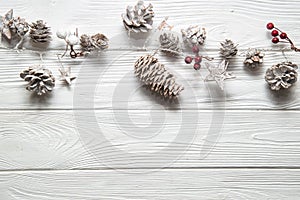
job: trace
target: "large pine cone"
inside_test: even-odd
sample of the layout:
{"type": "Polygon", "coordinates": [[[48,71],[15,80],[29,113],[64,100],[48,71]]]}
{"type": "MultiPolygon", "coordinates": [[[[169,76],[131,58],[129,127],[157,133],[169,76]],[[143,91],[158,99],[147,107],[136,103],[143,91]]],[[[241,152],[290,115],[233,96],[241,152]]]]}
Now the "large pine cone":
{"type": "Polygon", "coordinates": [[[87,51],[91,51],[96,49],[101,50],[107,49],[108,47],[108,43],[109,39],[104,35],[99,33],[92,36],[89,36],[85,34],[81,36],[80,40],[80,44],[83,50],[87,51]]]}
{"type": "Polygon", "coordinates": [[[298,74],[297,71],[298,67],[297,65],[292,63],[293,62],[285,62],[274,65],[266,71],[265,79],[270,86],[271,89],[274,90],[286,89],[290,87],[295,83],[297,82],[297,78],[298,74]]]}
{"type": "Polygon", "coordinates": [[[165,32],[161,34],[159,38],[160,44],[161,45],[160,47],[161,51],[169,54],[176,55],[180,54],[182,52],[182,48],[180,42],[179,37],[175,35],[172,33],[167,33],[165,32]]]}
{"type": "Polygon", "coordinates": [[[223,58],[227,59],[231,58],[236,55],[238,51],[237,46],[238,45],[236,45],[230,40],[226,39],[225,41],[221,43],[220,53],[223,58]]]}
{"type": "Polygon", "coordinates": [[[192,47],[196,45],[203,45],[206,39],[206,33],[205,28],[202,28],[202,29],[198,26],[190,26],[185,30],[183,29],[181,30],[183,39],[190,47],[192,47]]]}
{"type": "Polygon", "coordinates": [[[50,27],[46,26],[46,23],[43,22],[43,20],[39,20],[35,23],[33,22],[30,26],[31,28],[30,33],[30,37],[33,42],[40,43],[45,43],[50,41],[51,39],[51,32],[50,27]]]}
{"type": "Polygon", "coordinates": [[[55,85],[55,79],[50,70],[38,67],[29,67],[21,72],[20,75],[21,78],[28,82],[26,89],[30,91],[35,91],[38,95],[42,95],[52,91],[55,85]]]}
{"type": "Polygon", "coordinates": [[[142,81],[145,85],[150,86],[151,90],[157,92],[165,97],[169,97],[170,98],[175,97],[184,89],[182,85],[177,84],[174,75],[173,75],[166,70],[164,65],[158,62],[158,60],[151,55],[147,55],[140,57],[136,62],[134,67],[136,76],[142,81]]]}
{"type": "Polygon", "coordinates": [[[153,19],[154,15],[153,8],[152,4],[149,4],[146,8],[143,1],[139,0],[137,4],[133,8],[132,6],[128,6],[126,10],[126,13],[122,14],[123,22],[126,29],[126,30],[131,31],[136,33],[143,32],[147,32],[152,29],[153,19]]]}

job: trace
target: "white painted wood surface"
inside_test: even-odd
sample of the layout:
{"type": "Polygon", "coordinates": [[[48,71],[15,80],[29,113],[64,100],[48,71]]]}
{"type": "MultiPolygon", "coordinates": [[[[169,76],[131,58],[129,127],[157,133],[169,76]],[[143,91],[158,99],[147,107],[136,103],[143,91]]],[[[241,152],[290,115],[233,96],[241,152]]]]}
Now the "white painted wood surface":
{"type": "MultiPolygon", "coordinates": [[[[228,37],[239,43],[240,55],[232,61],[230,69],[238,78],[226,81],[226,89],[223,93],[212,83],[204,84],[201,79],[205,76],[205,72],[196,72],[179,59],[172,59],[159,55],[159,59],[171,70],[186,87],[178,102],[168,103],[143,88],[133,75],[133,64],[138,57],[146,53],[136,42],[128,39],[123,27],[120,16],[127,4],[134,4],[136,1],[78,0],[16,0],[8,1],[0,0],[0,12],[4,13],[14,7],[15,15],[24,17],[30,21],[44,19],[54,31],[62,27],[72,29],[79,28],[80,33],[91,33],[102,32],[111,38],[109,51],[83,59],[72,60],[65,58],[63,62],[72,67],[73,73],[79,76],[74,85],[69,88],[58,82],[54,92],[47,98],[37,98],[24,89],[24,83],[18,76],[19,71],[28,66],[41,63],[36,49],[25,43],[27,50],[18,53],[12,50],[0,49],[0,87],[1,91],[0,106],[0,199],[7,200],[18,199],[22,200],[95,199],[224,199],[228,200],[233,199],[300,199],[300,134],[299,114],[300,102],[300,83],[286,92],[271,92],[263,79],[266,68],[285,60],[280,48],[289,46],[273,45],[265,28],[266,22],[273,21],[294,39],[296,44],[300,44],[299,8],[300,2],[296,0],[280,1],[274,0],[260,1],[238,0],[226,1],[214,0],[210,1],[188,0],[152,0],[156,14],[155,21],[156,26],[168,15],[177,32],[191,24],[200,24],[208,29],[208,37],[203,52],[218,59],[219,42],[228,37]],[[261,69],[253,72],[242,66],[243,58],[242,53],[249,47],[263,48],[266,53],[265,62],[261,69]],[[89,114],[95,109],[95,118],[89,114]],[[100,128],[94,129],[95,121],[100,128]],[[93,135],[101,130],[101,134],[93,135]]],[[[43,56],[43,64],[47,66],[58,76],[58,65],[56,54],[63,51],[64,43],[55,38],[43,56]]],[[[287,50],[286,55],[289,60],[300,64],[299,54],[287,50]]],[[[155,40],[148,47],[149,52],[157,48],[155,40]]]]}

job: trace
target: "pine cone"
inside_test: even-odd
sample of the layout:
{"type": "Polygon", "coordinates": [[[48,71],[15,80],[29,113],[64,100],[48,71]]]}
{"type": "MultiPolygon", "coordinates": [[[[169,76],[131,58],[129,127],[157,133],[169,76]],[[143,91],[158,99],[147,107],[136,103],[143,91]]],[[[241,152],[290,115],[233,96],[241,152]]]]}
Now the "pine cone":
{"type": "Polygon", "coordinates": [[[83,50],[84,49],[86,51],[91,51],[96,49],[103,50],[108,48],[108,43],[109,39],[104,35],[99,33],[92,36],[89,36],[85,34],[81,36],[80,40],[80,44],[83,50]]]}
{"type": "Polygon", "coordinates": [[[161,47],[160,45],[160,47],[162,52],[168,53],[173,55],[177,55],[181,53],[182,52],[182,48],[180,42],[179,37],[175,35],[172,33],[167,33],[165,32],[161,34],[159,39],[161,47]]]}
{"type": "Polygon", "coordinates": [[[128,6],[126,10],[126,13],[122,14],[123,22],[126,29],[126,30],[131,31],[137,33],[143,32],[147,32],[152,29],[153,19],[154,15],[153,8],[152,4],[149,4],[146,8],[143,1],[139,0],[137,4],[133,8],[132,6],[128,6]]]}
{"type": "Polygon", "coordinates": [[[25,88],[30,91],[35,91],[38,95],[42,95],[48,92],[51,92],[53,89],[55,85],[55,79],[50,70],[42,68],[36,67],[29,67],[21,72],[20,75],[21,78],[28,82],[28,86],[25,88]]]}
{"type": "Polygon", "coordinates": [[[136,62],[134,68],[135,66],[135,73],[145,85],[150,86],[153,91],[157,92],[165,97],[169,97],[170,98],[175,97],[184,89],[181,85],[177,84],[174,75],[171,74],[166,70],[164,65],[158,62],[158,60],[151,55],[147,55],[140,57],[136,62]]]}
{"type": "Polygon", "coordinates": [[[205,28],[202,28],[202,29],[198,26],[191,26],[185,30],[181,30],[183,39],[190,47],[192,47],[196,45],[203,45],[205,41],[206,37],[206,33],[205,28]]]}
{"type": "Polygon", "coordinates": [[[43,20],[39,20],[35,23],[33,22],[30,26],[31,28],[30,33],[30,37],[33,42],[40,43],[46,43],[50,41],[51,39],[51,34],[50,27],[46,26],[46,23],[43,22],[43,20]]]}
{"type": "Polygon", "coordinates": [[[252,68],[256,68],[260,66],[263,62],[263,57],[266,55],[259,50],[257,49],[249,49],[246,54],[246,58],[244,62],[245,65],[252,68]]]}
{"type": "Polygon", "coordinates": [[[266,71],[265,79],[270,86],[271,89],[277,91],[281,89],[286,89],[290,87],[295,83],[297,82],[297,78],[298,74],[296,70],[298,69],[298,66],[297,65],[292,63],[293,62],[283,62],[276,65],[274,65],[266,71]]]}
{"type": "Polygon", "coordinates": [[[10,27],[11,31],[16,34],[17,34],[21,37],[23,37],[29,30],[29,25],[25,20],[25,19],[19,17],[14,19],[12,25],[10,27]]]}
{"type": "Polygon", "coordinates": [[[237,46],[238,45],[236,45],[230,40],[226,39],[225,41],[221,43],[220,53],[223,58],[227,59],[231,58],[236,55],[238,51],[237,46]]]}

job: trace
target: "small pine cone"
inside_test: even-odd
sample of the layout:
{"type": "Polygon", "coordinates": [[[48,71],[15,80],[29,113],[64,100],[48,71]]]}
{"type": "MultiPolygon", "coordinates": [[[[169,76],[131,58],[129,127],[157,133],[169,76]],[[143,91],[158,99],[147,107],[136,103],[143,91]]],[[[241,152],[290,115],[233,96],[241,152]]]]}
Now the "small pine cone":
{"type": "Polygon", "coordinates": [[[174,75],[173,75],[166,70],[164,65],[158,62],[158,60],[151,55],[147,55],[140,57],[136,62],[134,68],[135,66],[135,73],[136,75],[145,85],[150,86],[151,90],[157,92],[165,97],[169,97],[170,98],[175,97],[184,89],[182,85],[177,84],[174,75]]]}
{"type": "Polygon", "coordinates": [[[50,70],[42,68],[36,67],[29,67],[21,72],[20,75],[21,78],[28,82],[26,89],[30,91],[35,91],[38,95],[42,95],[52,91],[55,85],[55,79],[50,70]]]}
{"type": "Polygon", "coordinates": [[[181,30],[183,39],[190,47],[192,47],[196,45],[203,45],[206,39],[206,33],[205,28],[202,28],[202,29],[198,26],[191,26],[185,30],[181,30]]]}
{"type": "Polygon", "coordinates": [[[182,52],[182,48],[180,42],[179,37],[175,35],[172,33],[167,33],[165,32],[161,34],[159,38],[161,51],[166,53],[174,55],[178,55],[182,52]]]}
{"type": "Polygon", "coordinates": [[[107,49],[108,47],[108,43],[109,39],[104,35],[99,33],[92,36],[89,36],[85,34],[81,36],[80,40],[80,44],[83,50],[87,51],[91,51],[96,49],[101,50],[107,49]]]}
{"type": "Polygon", "coordinates": [[[259,50],[257,49],[249,49],[246,54],[246,58],[244,62],[245,65],[251,68],[256,68],[260,66],[263,62],[263,57],[266,55],[259,50]]]}
{"type": "Polygon", "coordinates": [[[51,39],[51,32],[50,27],[46,26],[46,23],[43,22],[43,20],[39,20],[34,23],[34,22],[29,26],[31,27],[30,34],[29,32],[31,40],[36,43],[46,43],[50,41],[51,39]]]}
{"type": "Polygon", "coordinates": [[[19,17],[14,19],[12,24],[11,24],[10,28],[13,33],[17,34],[22,37],[29,31],[29,25],[25,20],[25,19],[19,17]]]}
{"type": "Polygon", "coordinates": [[[266,71],[265,79],[269,85],[271,89],[271,90],[275,90],[277,91],[281,89],[286,89],[290,87],[295,83],[297,82],[297,78],[298,74],[297,71],[298,67],[297,65],[292,63],[293,62],[284,62],[276,65],[274,65],[266,71]]]}
{"type": "Polygon", "coordinates": [[[123,23],[126,29],[126,30],[138,33],[142,32],[145,33],[152,29],[152,28],[154,13],[152,4],[149,4],[146,8],[143,1],[139,0],[137,4],[133,7],[132,6],[128,6],[126,10],[126,13],[122,14],[123,23]]]}
{"type": "Polygon", "coordinates": [[[233,41],[226,39],[225,41],[221,43],[220,53],[223,58],[228,59],[234,57],[237,53],[238,52],[237,45],[234,44],[233,41]]]}

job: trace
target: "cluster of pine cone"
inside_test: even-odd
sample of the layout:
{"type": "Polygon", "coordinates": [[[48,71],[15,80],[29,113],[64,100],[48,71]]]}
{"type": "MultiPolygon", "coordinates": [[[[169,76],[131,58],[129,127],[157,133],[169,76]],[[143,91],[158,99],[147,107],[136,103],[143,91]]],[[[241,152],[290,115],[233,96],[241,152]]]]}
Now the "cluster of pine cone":
{"type": "Polygon", "coordinates": [[[0,16],[0,34],[5,36],[6,39],[10,41],[15,35],[17,35],[22,38],[29,32],[29,36],[33,42],[38,43],[45,43],[50,41],[51,39],[51,32],[49,27],[41,20],[39,20],[30,24],[26,22],[25,18],[16,17],[16,19],[13,15],[13,11],[11,8],[4,16],[0,16]]]}

